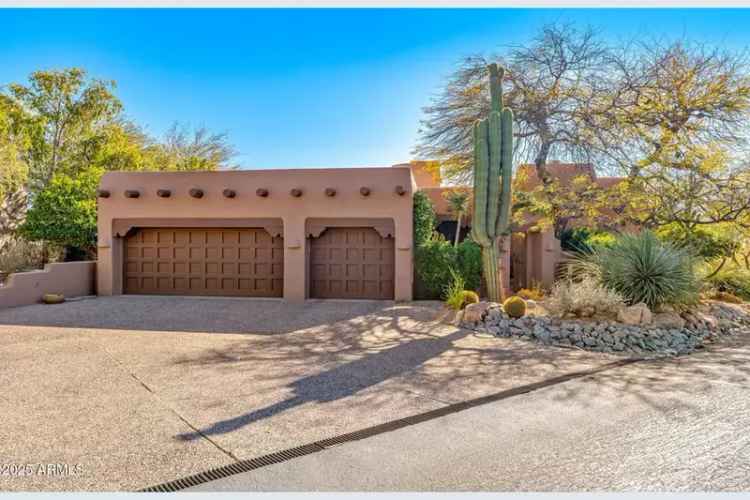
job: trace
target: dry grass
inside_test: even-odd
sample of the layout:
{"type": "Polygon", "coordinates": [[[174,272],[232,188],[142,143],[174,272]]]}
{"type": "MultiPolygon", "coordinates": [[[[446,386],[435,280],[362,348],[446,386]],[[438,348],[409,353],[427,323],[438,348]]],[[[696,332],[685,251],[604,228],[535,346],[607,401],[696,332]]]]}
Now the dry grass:
{"type": "Polygon", "coordinates": [[[6,278],[9,274],[43,268],[46,263],[57,259],[60,253],[55,250],[51,251],[42,242],[30,242],[20,238],[7,236],[0,238],[0,283],[4,282],[6,278]]]}

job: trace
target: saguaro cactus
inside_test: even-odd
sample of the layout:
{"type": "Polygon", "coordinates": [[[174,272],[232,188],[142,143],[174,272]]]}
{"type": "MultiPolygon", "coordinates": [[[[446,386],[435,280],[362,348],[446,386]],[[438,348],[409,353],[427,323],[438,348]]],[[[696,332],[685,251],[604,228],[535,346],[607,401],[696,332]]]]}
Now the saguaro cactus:
{"type": "Polygon", "coordinates": [[[513,139],[513,114],[511,109],[503,107],[502,90],[503,69],[494,63],[488,66],[490,78],[491,110],[488,117],[476,121],[473,131],[474,143],[474,208],[472,224],[472,237],[482,248],[483,271],[489,299],[496,302],[502,302],[504,295],[502,268],[499,262],[503,237],[510,233],[510,215],[513,139]]]}

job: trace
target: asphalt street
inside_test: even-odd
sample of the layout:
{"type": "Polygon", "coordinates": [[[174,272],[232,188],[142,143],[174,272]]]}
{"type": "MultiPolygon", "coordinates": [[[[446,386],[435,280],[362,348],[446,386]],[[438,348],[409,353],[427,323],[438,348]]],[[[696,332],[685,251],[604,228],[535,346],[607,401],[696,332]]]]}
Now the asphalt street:
{"type": "Polygon", "coordinates": [[[345,444],[296,459],[200,485],[192,490],[213,491],[468,491],[750,491],[750,347],[738,344],[677,359],[641,362],[592,375],[362,440],[345,444]]]}

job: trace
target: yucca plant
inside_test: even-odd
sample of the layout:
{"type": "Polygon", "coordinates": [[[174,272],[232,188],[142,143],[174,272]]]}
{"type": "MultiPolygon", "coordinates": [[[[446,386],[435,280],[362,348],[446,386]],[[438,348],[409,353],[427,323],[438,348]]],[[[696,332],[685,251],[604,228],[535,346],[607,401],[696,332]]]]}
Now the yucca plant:
{"type": "Polygon", "coordinates": [[[621,234],[611,246],[595,248],[580,257],[575,268],[584,274],[594,275],[602,285],[621,294],[629,304],[644,302],[652,309],[665,304],[672,304],[676,305],[690,303],[697,299],[700,287],[695,271],[695,259],[689,250],[661,240],[651,231],[643,231],[638,234],[621,234]]]}

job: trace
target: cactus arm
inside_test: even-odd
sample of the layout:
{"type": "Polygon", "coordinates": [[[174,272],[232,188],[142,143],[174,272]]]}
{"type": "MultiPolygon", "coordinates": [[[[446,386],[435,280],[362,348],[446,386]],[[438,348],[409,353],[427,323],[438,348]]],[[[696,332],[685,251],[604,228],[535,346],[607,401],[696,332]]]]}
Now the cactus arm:
{"type": "Polygon", "coordinates": [[[495,63],[493,63],[488,66],[490,74],[490,84],[491,106],[491,110],[494,111],[502,112],[503,108],[502,81],[504,74],[504,69],[495,63]]]}
{"type": "Polygon", "coordinates": [[[510,227],[510,210],[512,195],[512,168],[513,146],[513,113],[511,109],[507,108],[503,110],[501,121],[502,134],[502,180],[502,187],[500,195],[500,212],[496,224],[496,236],[502,236],[508,234],[510,227]]]}
{"type": "Polygon", "coordinates": [[[496,230],[496,226],[501,199],[500,184],[500,177],[502,173],[502,146],[501,113],[492,110],[489,117],[488,139],[489,143],[489,169],[488,184],[487,217],[486,221],[488,237],[493,240],[497,235],[496,230]]]}

